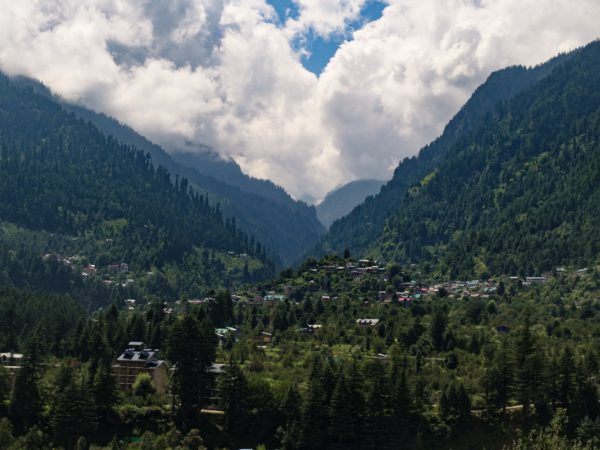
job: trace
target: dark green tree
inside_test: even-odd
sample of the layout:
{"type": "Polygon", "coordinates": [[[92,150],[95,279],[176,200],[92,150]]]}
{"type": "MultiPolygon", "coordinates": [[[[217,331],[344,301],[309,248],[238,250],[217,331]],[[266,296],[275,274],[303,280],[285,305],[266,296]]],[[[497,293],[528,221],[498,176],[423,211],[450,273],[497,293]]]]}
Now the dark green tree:
{"type": "Polygon", "coordinates": [[[241,368],[230,361],[223,375],[219,378],[218,391],[220,394],[220,404],[225,413],[224,422],[224,430],[229,437],[233,439],[245,436],[249,429],[250,420],[249,403],[249,389],[247,380],[241,368]]]}
{"type": "Polygon", "coordinates": [[[34,335],[27,343],[25,348],[22,367],[17,373],[10,405],[10,415],[17,430],[22,432],[37,424],[41,414],[43,406],[41,397],[38,385],[38,381],[42,373],[42,367],[44,351],[40,340],[34,335]]]}
{"type": "Polygon", "coordinates": [[[201,408],[207,402],[210,389],[211,378],[207,371],[215,359],[216,343],[214,328],[210,322],[205,319],[199,321],[188,313],[174,322],[169,334],[168,343],[168,355],[174,366],[174,370],[172,382],[172,389],[175,406],[175,416],[178,424],[185,431],[194,427],[198,420],[198,415],[201,408]]]}
{"type": "Polygon", "coordinates": [[[430,330],[430,335],[432,343],[434,347],[437,351],[443,351],[445,347],[445,335],[447,324],[447,318],[445,313],[440,309],[438,307],[433,315],[430,330]]]}
{"type": "Polygon", "coordinates": [[[78,438],[87,436],[96,428],[96,413],[92,394],[85,383],[78,383],[74,378],[73,370],[65,365],[61,367],[57,382],[58,391],[52,400],[50,415],[50,425],[52,430],[53,440],[57,445],[61,445],[68,449],[74,448],[78,438]]]}
{"type": "Polygon", "coordinates": [[[471,402],[469,396],[466,391],[463,384],[453,379],[445,388],[440,399],[440,415],[443,420],[454,428],[460,429],[469,423],[471,415],[471,402]]]}
{"type": "Polygon", "coordinates": [[[376,361],[366,367],[367,371],[365,376],[369,381],[365,402],[365,414],[364,437],[363,448],[376,449],[382,448],[389,440],[389,393],[388,384],[381,364],[376,361]]]}
{"type": "Polygon", "coordinates": [[[332,395],[329,407],[328,447],[335,449],[345,449],[356,448],[358,441],[357,431],[354,426],[354,420],[351,402],[352,393],[349,387],[343,372],[339,372],[338,379],[332,395]]]}
{"type": "Polygon", "coordinates": [[[285,418],[282,442],[285,449],[289,450],[293,450],[297,448],[299,440],[299,432],[301,412],[300,410],[301,398],[296,387],[292,385],[289,389],[286,395],[282,408],[285,418]]]}
{"type": "Polygon", "coordinates": [[[515,380],[516,394],[519,402],[522,406],[522,415],[524,423],[527,425],[530,414],[530,405],[534,399],[535,383],[536,378],[540,370],[536,356],[537,350],[535,337],[531,334],[531,326],[530,311],[525,311],[524,323],[515,342],[515,347],[514,351],[515,357],[515,380]]]}

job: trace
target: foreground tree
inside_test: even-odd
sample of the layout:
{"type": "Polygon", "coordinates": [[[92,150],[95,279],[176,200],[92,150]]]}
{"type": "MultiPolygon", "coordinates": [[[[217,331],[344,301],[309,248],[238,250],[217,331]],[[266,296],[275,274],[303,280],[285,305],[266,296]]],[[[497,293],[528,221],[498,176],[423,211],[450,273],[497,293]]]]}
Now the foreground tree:
{"type": "Polygon", "coordinates": [[[22,367],[16,375],[14,388],[10,406],[10,413],[17,430],[21,432],[29,429],[38,423],[42,410],[42,401],[38,386],[38,381],[42,371],[43,351],[41,343],[35,335],[27,343],[25,349],[22,367]]]}
{"type": "Polygon", "coordinates": [[[224,430],[229,437],[238,437],[246,435],[248,430],[249,408],[249,390],[248,383],[245,376],[240,367],[234,364],[229,364],[219,382],[219,391],[221,398],[221,405],[225,413],[224,424],[224,430]]]}
{"type": "Polygon", "coordinates": [[[58,391],[53,399],[51,407],[50,420],[53,436],[53,441],[57,444],[63,446],[68,449],[74,448],[78,438],[87,436],[96,428],[96,417],[95,406],[93,403],[93,397],[88,386],[84,383],[78,383],[74,378],[73,370],[67,366],[63,366],[59,374],[58,383],[58,391]]]}
{"type": "Polygon", "coordinates": [[[175,419],[182,430],[188,431],[197,424],[199,411],[208,399],[211,380],[208,369],[214,361],[216,348],[216,341],[212,324],[206,319],[198,320],[188,313],[172,325],[168,341],[168,352],[170,360],[174,363],[174,373],[172,383],[172,389],[175,405],[175,419]]]}

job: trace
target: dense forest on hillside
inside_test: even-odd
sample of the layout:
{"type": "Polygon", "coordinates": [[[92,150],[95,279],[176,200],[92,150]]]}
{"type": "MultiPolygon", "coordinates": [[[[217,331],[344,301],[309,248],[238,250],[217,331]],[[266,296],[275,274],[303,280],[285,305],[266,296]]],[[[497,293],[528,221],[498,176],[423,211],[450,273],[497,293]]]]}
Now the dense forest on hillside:
{"type": "Polygon", "coordinates": [[[0,123],[0,166],[2,182],[0,186],[0,216],[3,220],[30,228],[84,237],[96,234],[95,240],[111,240],[109,249],[119,259],[126,259],[145,267],[181,257],[192,245],[202,243],[211,247],[255,252],[257,248],[250,248],[248,236],[238,230],[233,223],[228,230],[224,225],[219,207],[209,205],[207,198],[190,191],[187,179],[172,181],[168,172],[162,167],[155,169],[148,155],[122,145],[110,138],[105,137],[93,126],[87,125],[66,113],[56,104],[30,91],[12,87],[8,79],[2,78],[0,104],[2,119],[0,123]]]}
{"type": "Polygon", "coordinates": [[[174,176],[187,179],[192,187],[201,194],[207,197],[212,204],[219,204],[225,218],[236,218],[238,226],[261,242],[267,249],[269,259],[278,265],[289,265],[296,262],[308,249],[314,247],[325,230],[317,218],[315,208],[295,200],[282,188],[267,180],[260,180],[245,175],[233,160],[223,160],[209,148],[204,147],[194,148],[194,153],[181,151],[172,155],[125,125],[106,115],[54,98],[49,90],[39,83],[26,78],[16,78],[13,82],[19,86],[29,87],[38,93],[60,103],[63,108],[95,126],[105,134],[124,144],[150,154],[154,167],[163,166],[174,176]]]}
{"type": "Polygon", "coordinates": [[[225,217],[235,217],[239,226],[250,235],[254,236],[267,247],[269,259],[281,265],[289,265],[296,262],[307,249],[312,248],[326,230],[319,222],[314,208],[294,199],[282,188],[267,180],[260,180],[245,175],[237,164],[231,160],[225,161],[208,149],[194,153],[179,152],[171,156],[162,149],[134,131],[113,119],[78,106],[62,103],[65,108],[97,126],[105,133],[128,145],[132,145],[149,153],[155,165],[163,165],[173,174],[177,174],[188,179],[193,187],[208,196],[212,203],[219,203],[225,217]]]}
{"type": "MultiPolygon", "coordinates": [[[[238,282],[267,276],[273,268],[266,255],[266,248],[240,228],[234,218],[224,218],[219,204],[210,202],[208,197],[192,189],[187,179],[172,176],[161,166],[155,168],[149,155],[104,136],[93,126],[64,111],[58,104],[28,88],[14,87],[7,77],[0,77],[0,190],[0,237],[3,265],[0,272],[10,285],[44,289],[34,278],[43,255],[49,253],[84,259],[95,267],[124,262],[135,272],[158,271],[152,283],[160,285],[159,279],[164,276],[172,278],[161,285],[170,285],[166,293],[164,288],[142,289],[147,293],[177,298],[180,294],[198,295],[199,286],[231,285],[230,275],[225,275],[223,263],[227,256],[215,258],[215,252],[223,256],[231,252],[249,259],[239,267],[238,282]],[[180,277],[186,276],[186,286],[182,288],[183,280],[173,281],[173,277],[180,277]]],[[[71,286],[75,289],[80,280],[72,279],[71,286]]],[[[50,291],[64,292],[61,287],[50,291]]]]}
{"type": "Polygon", "coordinates": [[[596,74],[600,65],[600,43],[596,42],[576,53],[571,59],[535,85],[497,108],[494,113],[486,116],[478,127],[461,138],[451,149],[447,158],[431,173],[409,189],[401,210],[387,221],[385,231],[378,244],[385,256],[399,261],[440,260],[440,270],[452,278],[474,275],[485,277],[491,273],[508,273],[535,274],[558,265],[570,264],[582,266],[595,262],[600,249],[600,208],[600,80],[596,74]]]}
{"type": "Polygon", "coordinates": [[[389,216],[401,209],[409,188],[417,183],[434,170],[455,147],[462,137],[479,126],[484,117],[494,109],[498,103],[508,100],[545,77],[557,67],[572,57],[575,52],[558,56],[543,64],[532,68],[516,66],[500,70],[491,74],[484,84],[478,88],[467,102],[445,127],[441,136],[422,149],[417,156],[404,159],[395,170],[393,178],[381,188],[380,193],[367,199],[346,216],[334,222],[319,249],[320,254],[334,251],[340,254],[347,248],[356,254],[367,251],[374,241],[381,236],[386,221],[389,216]]]}

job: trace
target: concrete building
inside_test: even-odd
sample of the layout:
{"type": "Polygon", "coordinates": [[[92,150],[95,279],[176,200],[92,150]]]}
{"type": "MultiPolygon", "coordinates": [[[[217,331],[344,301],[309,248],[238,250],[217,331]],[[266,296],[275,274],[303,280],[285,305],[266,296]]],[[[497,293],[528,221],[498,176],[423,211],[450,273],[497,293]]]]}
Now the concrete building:
{"type": "Polygon", "coordinates": [[[112,367],[111,372],[112,376],[116,379],[118,387],[123,390],[131,389],[137,377],[140,373],[148,373],[152,378],[153,383],[157,392],[162,394],[166,392],[169,382],[169,370],[166,361],[158,359],[158,350],[154,350],[145,348],[143,342],[130,342],[127,349],[118,357],[116,362],[112,367]]]}

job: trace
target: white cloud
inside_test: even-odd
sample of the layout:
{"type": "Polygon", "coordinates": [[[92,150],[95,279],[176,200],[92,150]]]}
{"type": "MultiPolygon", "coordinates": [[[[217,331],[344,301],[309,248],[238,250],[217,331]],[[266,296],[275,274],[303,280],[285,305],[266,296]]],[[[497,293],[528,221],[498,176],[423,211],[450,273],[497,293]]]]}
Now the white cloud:
{"type": "Polygon", "coordinates": [[[366,4],[366,0],[296,0],[295,3],[299,11],[298,19],[288,19],[286,23],[286,31],[292,36],[299,33],[303,33],[311,31],[319,35],[325,37],[334,34],[338,34],[342,35],[346,33],[346,27],[350,22],[359,19],[362,7],[366,4]]]}
{"type": "Polygon", "coordinates": [[[535,64],[599,37],[600,3],[596,0],[524,0],[391,0],[382,17],[353,33],[352,40],[343,44],[319,78],[302,68],[299,51],[291,44],[311,32],[323,36],[347,34],[347,25],[357,19],[366,0],[295,0],[300,14],[277,27],[275,10],[263,0],[33,0],[26,2],[0,0],[0,68],[9,73],[36,77],[61,95],[117,117],[173,151],[189,142],[208,144],[223,154],[235,157],[251,175],[273,179],[297,196],[310,195],[318,198],[333,187],[356,178],[386,178],[400,159],[413,153],[441,132],[443,126],[491,71],[513,64],[535,64]]]}

